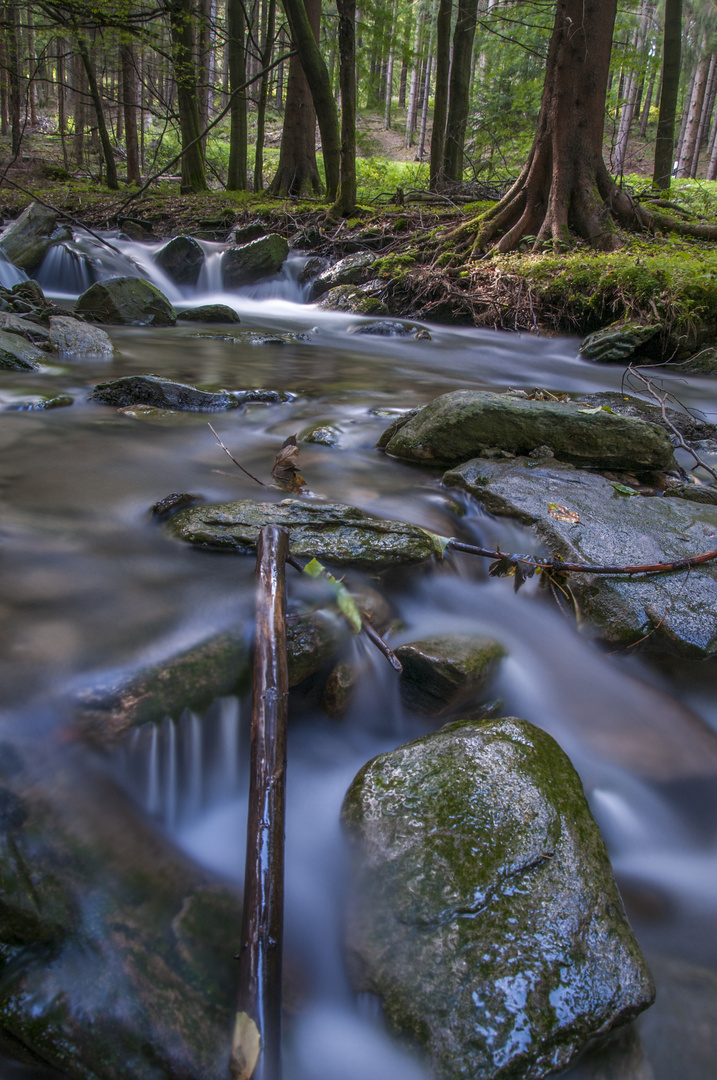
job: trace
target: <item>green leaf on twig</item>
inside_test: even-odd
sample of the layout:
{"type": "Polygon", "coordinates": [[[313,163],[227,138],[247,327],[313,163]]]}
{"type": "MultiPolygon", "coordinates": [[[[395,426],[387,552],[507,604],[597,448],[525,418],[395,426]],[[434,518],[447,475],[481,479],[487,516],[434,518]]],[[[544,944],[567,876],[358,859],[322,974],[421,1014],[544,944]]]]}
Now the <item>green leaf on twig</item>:
{"type": "Polygon", "coordinates": [[[437,534],[425,529],[421,530],[430,538],[439,557],[443,557],[444,553],[450,542],[450,538],[437,534]]]}
{"type": "Polygon", "coordinates": [[[330,584],[336,600],[337,605],[351,627],[354,634],[360,633],[362,628],[361,614],[352,595],[342,582],[336,579],[316,558],[312,558],[306,565],[303,572],[315,579],[322,577],[330,584]]]}

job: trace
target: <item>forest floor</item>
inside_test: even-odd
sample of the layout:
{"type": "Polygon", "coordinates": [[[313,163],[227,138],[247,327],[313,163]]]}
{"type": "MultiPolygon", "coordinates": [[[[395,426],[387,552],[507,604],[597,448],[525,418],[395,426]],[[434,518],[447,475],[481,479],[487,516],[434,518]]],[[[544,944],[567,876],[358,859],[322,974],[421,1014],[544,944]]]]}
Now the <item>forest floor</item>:
{"type": "MultiPolygon", "coordinates": [[[[61,139],[47,130],[35,130],[24,144],[22,157],[7,170],[8,151],[0,142],[0,215],[7,221],[17,216],[35,197],[52,205],[72,222],[96,229],[117,229],[128,218],[142,224],[149,239],[188,233],[208,239],[231,240],[233,227],[256,221],[290,238],[301,230],[312,240],[303,246],[333,259],[363,249],[377,254],[376,277],[382,281],[381,297],[394,315],[531,332],[567,332],[584,334],[616,320],[631,319],[660,324],[661,334],[651,347],[661,359],[683,357],[706,343],[717,344],[717,245],[664,232],[626,235],[624,246],[614,253],[595,252],[582,242],[565,252],[523,250],[509,255],[467,259],[458,266],[446,236],[456,225],[490,207],[490,201],[465,201],[470,195],[436,199],[424,188],[396,185],[400,172],[386,171],[385,161],[406,164],[416,151],[404,149],[403,123],[399,115],[391,132],[384,131],[383,118],[369,114],[361,119],[359,145],[364,168],[375,168],[373,194],[358,206],[355,217],[345,220],[332,219],[324,202],[271,199],[266,194],[232,193],[220,189],[197,195],[180,195],[175,178],[156,181],[143,193],[125,187],[113,193],[90,179],[77,179],[66,172],[61,139]]],[[[684,180],[672,195],[676,220],[716,222],[717,216],[717,184],[684,180]]],[[[631,176],[632,192],[647,191],[645,178],[631,176]]]]}

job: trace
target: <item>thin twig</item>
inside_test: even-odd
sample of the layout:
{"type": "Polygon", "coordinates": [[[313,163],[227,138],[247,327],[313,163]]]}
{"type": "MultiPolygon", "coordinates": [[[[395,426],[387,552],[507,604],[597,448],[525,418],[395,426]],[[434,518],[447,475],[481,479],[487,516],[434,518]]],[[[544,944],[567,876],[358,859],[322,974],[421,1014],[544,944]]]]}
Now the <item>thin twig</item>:
{"type": "Polygon", "coordinates": [[[234,458],[229,450],[222,441],[210,422],[208,426],[224,451],[238,468],[258,484],[261,486],[269,486],[252,474],[234,458]]]}
{"type": "Polygon", "coordinates": [[[470,554],[504,561],[508,563],[521,563],[535,568],[574,573],[588,573],[598,575],[633,574],[655,574],[683,570],[717,559],[717,549],[681,560],[648,564],[630,565],[611,565],[571,563],[554,560],[542,560],[533,556],[503,553],[499,550],[492,550],[465,543],[454,538],[449,538],[447,547],[470,554]]]}

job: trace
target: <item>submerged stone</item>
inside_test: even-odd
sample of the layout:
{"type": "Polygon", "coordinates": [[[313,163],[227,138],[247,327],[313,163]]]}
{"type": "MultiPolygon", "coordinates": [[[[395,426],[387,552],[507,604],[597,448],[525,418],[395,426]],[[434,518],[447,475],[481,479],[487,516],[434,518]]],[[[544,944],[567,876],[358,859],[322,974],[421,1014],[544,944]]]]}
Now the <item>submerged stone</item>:
{"type": "Polygon", "coordinates": [[[123,377],[119,379],[97,385],[90,396],[90,400],[117,407],[123,407],[140,404],[155,408],[191,411],[224,411],[237,408],[241,403],[238,397],[225,390],[214,393],[201,390],[193,386],[174,382],[157,376],[147,375],[123,377]]]}
{"type": "Polygon", "coordinates": [[[288,616],[286,633],[287,641],[287,654],[289,686],[294,687],[307,678],[315,674],[330,661],[333,655],[342,643],[346,642],[351,633],[346,618],[337,611],[326,609],[319,609],[311,612],[288,616]]]}
{"type": "Polygon", "coordinates": [[[0,368],[19,371],[26,370],[38,370],[43,362],[47,362],[49,356],[19,334],[0,330],[0,368]]]}
{"type": "Polygon", "coordinates": [[[401,645],[394,650],[403,666],[400,683],[402,701],[407,708],[422,715],[441,716],[485,691],[496,674],[500,660],[505,655],[502,646],[493,640],[465,635],[444,635],[401,645]]]}
{"type": "Polygon", "coordinates": [[[196,285],[202,268],[204,264],[204,253],[198,242],[190,236],[180,235],[170,240],[154,257],[154,261],[167,275],[174,283],[182,285],[196,285]]]}
{"type": "Polygon", "coordinates": [[[230,550],[240,554],[254,553],[260,529],[269,523],[285,527],[290,532],[290,551],[294,556],[308,559],[315,557],[322,562],[376,569],[403,564],[414,564],[428,559],[435,551],[431,537],[421,528],[401,522],[374,517],[353,506],[287,499],[276,503],[261,503],[245,500],[185,510],[174,516],[165,528],[180,540],[205,548],[230,550]]]}
{"type": "Polygon", "coordinates": [[[642,420],[604,411],[588,409],[578,403],[529,400],[510,395],[468,390],[460,390],[439,396],[404,423],[387,438],[382,437],[379,444],[391,455],[428,464],[458,464],[492,447],[518,454],[528,454],[537,447],[548,447],[562,460],[603,468],[668,469],[674,466],[672,446],[666,432],[642,420]]]}
{"type": "Polygon", "coordinates": [[[130,277],[117,277],[95,283],[78,298],[75,307],[76,313],[91,321],[107,324],[146,325],[164,326],[175,324],[176,314],[171,303],[158,288],[145,279],[130,277]]]}
{"type": "Polygon", "coordinates": [[[423,1045],[437,1077],[445,1080],[494,1080],[498,1077],[534,1080],[566,1067],[591,1038],[629,1020],[653,1002],[653,982],[628,923],[601,836],[591,816],[578,777],[566,755],[548,734],[520,719],[504,718],[480,722],[458,722],[376,758],[360,771],[346,795],[342,816],[354,843],[354,884],[351,890],[348,943],[350,969],[356,990],[379,995],[389,1025],[423,1045]]]}
{"type": "Polygon", "coordinates": [[[225,288],[230,289],[253,283],[259,279],[279,272],[288,254],[289,249],[287,240],[278,234],[272,233],[235,248],[230,248],[222,254],[221,263],[222,280],[225,288]]]}
{"type": "Polygon", "coordinates": [[[353,335],[395,337],[415,335],[419,327],[415,324],[406,323],[398,320],[376,320],[371,322],[358,324],[348,328],[347,333],[353,335]]]}
{"type": "Polygon", "coordinates": [[[618,321],[585,337],[580,346],[580,354],[588,359],[599,362],[622,362],[631,356],[644,344],[652,340],[660,331],[660,325],[646,325],[632,321],[618,321]]]}
{"type": "Polygon", "coordinates": [[[297,439],[302,442],[312,443],[330,446],[335,446],[339,443],[341,432],[340,428],[336,425],[328,421],[319,421],[309,425],[300,431],[297,439]]]}
{"type": "MultiPolygon", "coordinates": [[[[444,474],[443,483],[469,491],[492,513],[508,516],[533,527],[550,555],[566,561],[614,566],[671,562],[711,550],[716,547],[717,509],[713,505],[689,502],[681,498],[629,497],[617,486],[603,477],[550,460],[546,462],[519,458],[509,463],[474,459],[444,474]],[[563,520],[573,514],[578,520],[563,520]]],[[[717,654],[717,563],[712,562],[688,571],[632,577],[572,574],[569,583],[581,615],[600,638],[612,644],[630,645],[641,641],[643,648],[705,658],[717,654]]]]}
{"type": "Polygon", "coordinates": [[[70,395],[60,394],[58,395],[34,395],[26,397],[11,397],[5,401],[0,394],[0,408],[4,411],[28,411],[47,410],[55,408],[66,407],[72,405],[74,400],[70,395]]]}
{"type": "Polygon", "coordinates": [[[52,316],[50,322],[49,343],[53,349],[64,355],[73,355],[92,356],[104,358],[111,358],[114,352],[113,344],[106,332],[97,326],[90,325],[69,316],[52,316]]]}

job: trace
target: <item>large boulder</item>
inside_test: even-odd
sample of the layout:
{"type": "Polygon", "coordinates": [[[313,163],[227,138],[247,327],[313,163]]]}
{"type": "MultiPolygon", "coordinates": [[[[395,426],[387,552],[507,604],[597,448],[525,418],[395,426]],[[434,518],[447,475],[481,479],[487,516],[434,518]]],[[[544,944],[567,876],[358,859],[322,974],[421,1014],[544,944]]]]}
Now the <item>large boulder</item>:
{"type": "Polygon", "coordinates": [[[140,404],[156,408],[186,411],[224,411],[236,408],[241,404],[239,397],[225,390],[214,392],[205,391],[191,385],[179,383],[153,375],[139,375],[124,377],[97,385],[89,396],[90,400],[117,407],[124,407],[140,404]]]}
{"type": "Polygon", "coordinates": [[[221,261],[222,280],[225,288],[230,289],[253,283],[259,279],[279,272],[288,254],[289,248],[285,238],[277,234],[270,234],[240,246],[228,249],[223,255],[221,261]]]}
{"type": "Polygon", "coordinates": [[[423,715],[442,716],[485,691],[496,674],[499,663],[504,654],[503,647],[493,640],[465,635],[443,635],[401,645],[394,650],[403,666],[400,682],[401,695],[404,705],[411,710],[423,715]]]}
{"type": "Polygon", "coordinates": [[[76,313],[89,321],[107,324],[149,325],[162,326],[175,324],[176,314],[171,303],[158,288],[144,279],[132,277],[117,277],[95,283],[78,298],[75,308],[76,313]]]}
{"type": "Polygon", "coordinates": [[[190,236],[180,235],[169,241],[154,257],[155,262],[171,280],[180,285],[196,285],[202,268],[204,264],[204,253],[199,243],[190,236]]]}
{"type": "Polygon", "coordinates": [[[366,283],[374,277],[373,268],[377,256],[367,251],[346,256],[313,279],[311,294],[314,300],[336,287],[344,285],[358,286],[366,283]]]}
{"type": "Polygon", "coordinates": [[[516,454],[526,454],[539,447],[547,446],[562,460],[603,468],[668,469],[674,466],[672,446],[666,432],[645,421],[570,402],[528,400],[511,395],[469,390],[459,390],[438,397],[396,429],[396,424],[389,440],[381,443],[390,455],[427,464],[457,464],[495,447],[516,454]]]}
{"type": "Polygon", "coordinates": [[[0,369],[19,370],[38,370],[43,362],[47,362],[47,354],[43,352],[33,344],[20,335],[0,329],[0,369]]]}
{"type": "Polygon", "coordinates": [[[90,325],[70,316],[52,316],[50,320],[49,343],[52,349],[66,356],[90,356],[106,359],[112,358],[114,350],[112,343],[106,332],[97,326],[90,325]]]}
{"type": "Polygon", "coordinates": [[[59,241],[69,237],[69,232],[63,229],[56,233],[57,215],[55,211],[33,202],[18,218],[8,224],[0,233],[0,248],[11,263],[29,273],[39,266],[48,248],[59,241]]]}
{"type": "Polygon", "coordinates": [[[88,763],[75,748],[57,743],[45,754],[37,744],[27,746],[3,743],[0,781],[0,1050],[31,1064],[50,1067],[75,1080],[159,1080],[162,1076],[212,1080],[227,1070],[234,1014],[236,963],[232,958],[240,942],[240,906],[235,895],[181,858],[175,848],[140,820],[101,769],[88,763]]]}
{"type": "Polygon", "coordinates": [[[346,795],[342,816],[355,845],[354,882],[350,895],[348,958],[355,988],[380,996],[389,1025],[423,1045],[437,1077],[447,1080],[492,1080],[511,1077],[533,1080],[566,1067],[591,1038],[633,1018],[650,1004],[655,994],[652,979],[628,923],[601,836],[591,816],[578,777],[564,753],[549,735],[523,720],[505,718],[480,722],[458,722],[376,758],[361,770],[346,795]]]}
{"type": "Polygon", "coordinates": [[[167,523],[166,530],[179,539],[204,548],[229,550],[241,554],[254,553],[259,532],[266,524],[276,524],[287,528],[290,534],[290,551],[295,557],[320,560],[335,564],[377,569],[403,564],[414,564],[428,559],[435,551],[433,538],[420,527],[372,516],[355,507],[341,504],[314,503],[295,499],[286,499],[276,503],[259,503],[248,500],[191,508],[180,512],[167,523]]]}
{"type": "MultiPolygon", "coordinates": [[[[717,507],[676,498],[630,496],[630,487],[557,462],[521,458],[508,462],[474,459],[444,474],[443,483],[469,491],[493,514],[508,516],[533,527],[550,555],[567,561],[610,566],[648,564],[678,560],[714,549],[717,532],[717,507]]],[[[717,655],[717,561],[688,571],[635,577],[571,574],[569,583],[583,620],[592,625],[597,635],[614,646],[641,643],[643,647],[697,657],[717,655]]]]}

